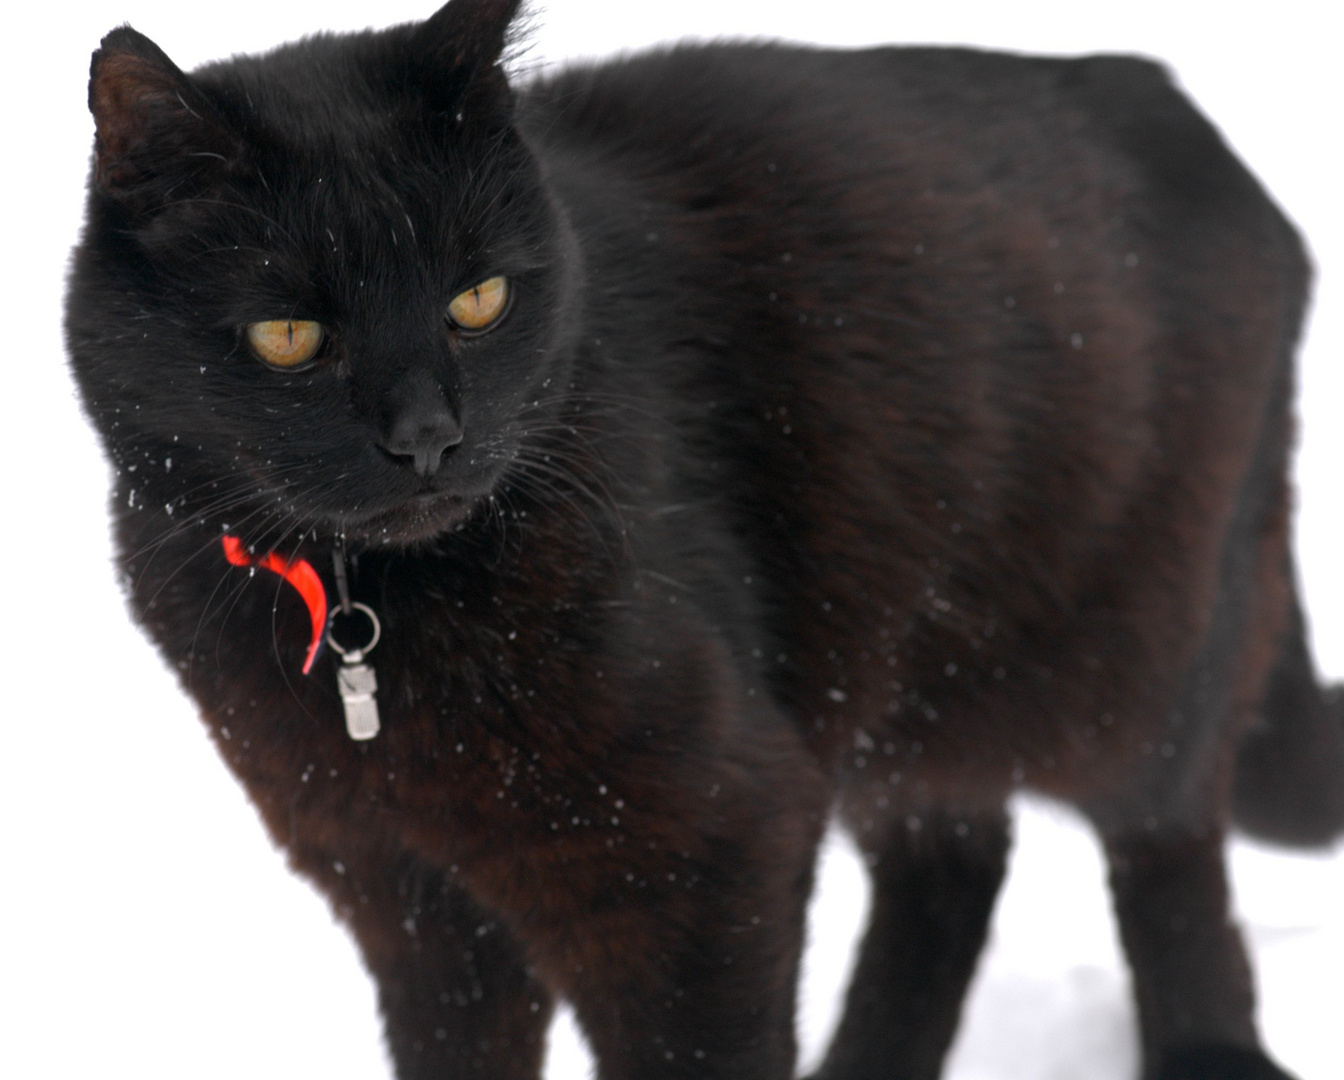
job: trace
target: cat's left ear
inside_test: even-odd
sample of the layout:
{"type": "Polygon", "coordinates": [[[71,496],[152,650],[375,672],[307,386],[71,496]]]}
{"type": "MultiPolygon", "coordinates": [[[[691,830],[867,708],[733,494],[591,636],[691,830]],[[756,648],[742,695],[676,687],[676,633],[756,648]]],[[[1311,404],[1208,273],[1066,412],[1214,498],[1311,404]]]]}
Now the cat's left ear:
{"type": "Polygon", "coordinates": [[[521,0],[451,0],[417,29],[410,43],[417,64],[416,85],[430,107],[447,114],[472,114],[472,120],[496,121],[506,119],[511,106],[511,93],[500,64],[521,0]]]}
{"type": "Polygon", "coordinates": [[[122,201],[146,209],[218,179],[218,172],[229,169],[240,157],[240,143],[196,85],[151,40],[125,25],[109,32],[91,59],[88,105],[96,123],[96,181],[103,190],[122,201]]]}

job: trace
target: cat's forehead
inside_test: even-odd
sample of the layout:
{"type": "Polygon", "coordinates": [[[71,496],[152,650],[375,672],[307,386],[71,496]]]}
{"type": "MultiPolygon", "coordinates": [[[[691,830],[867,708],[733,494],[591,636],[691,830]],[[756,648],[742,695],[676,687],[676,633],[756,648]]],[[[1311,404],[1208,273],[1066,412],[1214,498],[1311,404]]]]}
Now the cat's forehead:
{"type": "Polygon", "coordinates": [[[318,35],[264,54],[214,62],[184,76],[153,44],[128,29],[110,36],[95,60],[92,100],[104,155],[101,174],[128,205],[145,192],[138,236],[157,261],[202,287],[222,275],[259,294],[344,293],[349,283],[363,290],[394,266],[403,288],[411,271],[421,272],[427,295],[442,292],[443,279],[519,266],[537,261],[526,254],[548,235],[549,210],[530,153],[512,125],[511,93],[488,56],[474,67],[414,39],[415,27],[342,35],[318,35]]]}
{"type": "Polygon", "coordinates": [[[490,181],[498,155],[481,153],[460,136],[456,126],[426,109],[407,81],[409,71],[395,34],[318,35],[256,57],[242,57],[201,68],[193,76],[243,131],[248,156],[263,184],[251,194],[274,218],[283,220],[289,231],[342,238],[342,243],[370,244],[420,227],[422,241],[433,242],[423,231],[429,225],[448,225],[466,202],[479,208],[494,205],[492,200],[470,198],[471,191],[490,181]]]}
{"type": "Polygon", "coordinates": [[[406,133],[413,114],[404,95],[395,93],[400,67],[396,49],[365,35],[318,35],[257,56],[245,56],[206,65],[192,75],[205,90],[219,95],[225,107],[248,126],[261,129],[294,147],[324,147],[332,144],[384,146],[406,133]]]}

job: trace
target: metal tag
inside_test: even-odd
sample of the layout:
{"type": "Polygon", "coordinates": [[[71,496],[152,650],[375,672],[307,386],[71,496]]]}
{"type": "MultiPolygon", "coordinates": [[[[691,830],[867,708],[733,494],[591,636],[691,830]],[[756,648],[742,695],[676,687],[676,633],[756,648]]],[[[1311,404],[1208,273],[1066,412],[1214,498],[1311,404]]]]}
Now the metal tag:
{"type": "Polygon", "coordinates": [[[377,704],[374,695],[377,689],[376,673],[372,668],[347,656],[338,672],[338,687],[343,704],[348,735],[355,740],[368,740],[376,736],[381,728],[377,704]]]}
{"type": "Polygon", "coordinates": [[[328,622],[327,642],[342,658],[342,665],[338,670],[338,690],[342,701],[348,734],[351,739],[361,741],[372,739],[380,732],[380,719],[376,699],[377,683],[375,670],[363,661],[376,645],[381,635],[380,621],[370,607],[364,604],[356,602],[349,605],[348,612],[338,608],[333,611],[328,622]],[[332,628],[337,618],[356,610],[366,617],[370,625],[370,640],[358,649],[344,646],[335,639],[332,628]]]}

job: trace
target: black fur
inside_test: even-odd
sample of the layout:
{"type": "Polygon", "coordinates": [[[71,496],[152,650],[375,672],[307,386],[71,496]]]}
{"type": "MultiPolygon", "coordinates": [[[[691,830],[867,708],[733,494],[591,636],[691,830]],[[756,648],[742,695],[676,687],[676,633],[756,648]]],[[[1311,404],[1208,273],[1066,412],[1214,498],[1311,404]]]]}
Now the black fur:
{"type": "Polygon", "coordinates": [[[1324,843],[1344,827],[1344,720],[1305,654],[1287,539],[1292,360],[1309,274],[1293,229],[1156,65],[1116,56],[1062,62],[939,48],[837,52],[768,46],[680,47],[510,88],[499,66],[517,3],[455,0],[425,24],[305,42],[185,74],[135,30],[113,30],[93,58],[90,88],[98,151],[66,312],[69,349],[85,403],[118,470],[112,507],[132,611],[181,676],[274,837],[350,926],[374,975],[399,1076],[535,1078],[553,1003],[571,1001],[607,1078],[791,1076],[794,988],[816,843],[834,806],[868,855],[876,904],[843,1021],[820,1078],[936,1078],[1004,871],[1007,797],[1027,787],[1080,806],[1102,836],[1140,1008],[1147,1080],[1284,1078],[1257,1046],[1249,968],[1228,915],[1222,841],[1233,821],[1278,840],[1324,843]],[[330,649],[303,678],[308,616],[294,594],[223,559],[222,534],[318,567],[333,598],[332,549],[349,552],[353,595],[383,619],[375,666],[384,731],[370,743],[345,736],[330,649]],[[275,318],[323,323],[324,348],[309,365],[277,371],[250,354],[244,328],[275,318]],[[513,305],[489,333],[463,333],[444,318],[452,297],[495,275],[509,279],[513,305]]]}

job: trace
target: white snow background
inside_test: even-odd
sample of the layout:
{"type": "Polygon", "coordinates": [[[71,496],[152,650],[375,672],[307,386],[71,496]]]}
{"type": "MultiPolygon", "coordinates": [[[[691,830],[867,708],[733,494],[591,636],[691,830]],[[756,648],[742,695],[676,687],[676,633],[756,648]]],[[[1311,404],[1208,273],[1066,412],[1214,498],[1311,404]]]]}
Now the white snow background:
{"type": "MultiPolygon", "coordinates": [[[[8,10],[0,103],[3,351],[3,526],[0,530],[0,763],[0,1076],[19,1078],[386,1078],[372,988],[351,945],[315,893],[289,874],[207,742],[191,706],[127,619],[113,580],[104,514],[107,472],[65,375],[59,324],[63,270],[78,227],[92,128],[85,105],[88,56],[106,30],[126,20],[155,39],[182,66],[270,46],[310,31],[361,28],[428,16],[434,0],[185,3],[148,0],[29,3],[8,10]]],[[[840,45],[940,42],[1055,53],[1126,50],[1163,58],[1304,231],[1319,268],[1314,319],[1303,353],[1298,551],[1318,660],[1325,673],[1344,678],[1344,560],[1339,558],[1344,454],[1344,214],[1340,207],[1340,57],[1327,3],[1293,0],[1258,5],[1141,0],[1117,6],[1034,0],[921,4],[732,0],[553,0],[538,14],[529,63],[544,64],[684,37],[765,35],[840,45]]],[[[1067,812],[1038,803],[1021,803],[1015,860],[947,1074],[951,1080],[1132,1080],[1136,1057],[1126,973],[1117,952],[1095,844],[1067,812]]],[[[1256,959],[1267,1044],[1303,1080],[1344,1078],[1339,1028],[1344,989],[1344,852],[1293,855],[1237,841],[1231,853],[1237,904],[1256,959]]],[[[830,1023],[866,892],[852,852],[837,841],[826,848],[800,1011],[805,1059],[813,1059],[830,1023]]],[[[558,1026],[546,1080],[580,1080],[589,1068],[572,1026],[558,1026]]]]}

